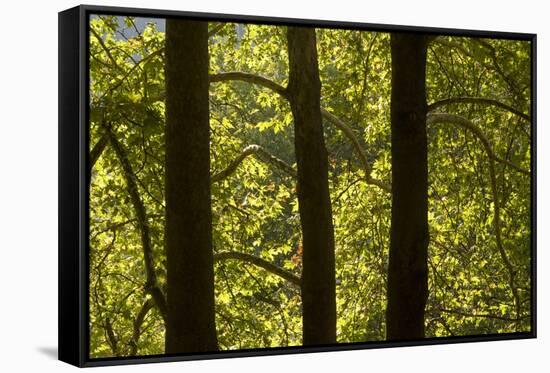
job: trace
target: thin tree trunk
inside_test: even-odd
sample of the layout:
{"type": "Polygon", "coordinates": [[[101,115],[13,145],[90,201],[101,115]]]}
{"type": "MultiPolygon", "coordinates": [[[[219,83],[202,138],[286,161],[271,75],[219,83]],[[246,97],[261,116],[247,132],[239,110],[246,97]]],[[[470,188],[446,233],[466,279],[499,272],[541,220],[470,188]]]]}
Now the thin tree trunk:
{"type": "Polygon", "coordinates": [[[214,304],[214,286],[210,181],[209,128],[208,27],[206,22],[195,22],[168,19],[166,27],[166,217],[167,293],[168,310],[166,330],[166,353],[175,353],[212,351],[217,349],[214,304]]]}
{"type": "Polygon", "coordinates": [[[427,274],[427,251],[429,239],[428,224],[428,176],[426,118],[427,110],[425,76],[427,43],[425,37],[421,35],[396,33],[391,35],[392,75],[391,114],[392,174],[392,210],[387,294],[387,339],[392,340],[415,339],[424,338],[424,312],[428,293],[427,274]]]}
{"type": "Polygon", "coordinates": [[[320,103],[320,83],[317,58],[315,30],[311,28],[288,27],[289,79],[288,93],[295,124],[295,149],[297,164],[299,210],[300,214],[303,240],[302,302],[303,306],[303,345],[331,344],[336,342],[335,260],[334,255],[334,237],[328,181],[328,159],[324,141],[320,103]]]}

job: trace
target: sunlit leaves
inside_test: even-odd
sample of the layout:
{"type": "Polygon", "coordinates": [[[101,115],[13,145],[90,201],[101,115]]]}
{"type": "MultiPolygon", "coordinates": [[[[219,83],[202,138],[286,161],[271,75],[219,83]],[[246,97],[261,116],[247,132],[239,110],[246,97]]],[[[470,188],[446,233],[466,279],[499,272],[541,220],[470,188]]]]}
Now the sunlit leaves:
{"type": "MultiPolygon", "coordinates": [[[[473,335],[529,330],[530,278],[530,179],[499,163],[496,170],[498,197],[501,207],[502,241],[515,270],[521,304],[518,321],[507,270],[494,240],[494,205],[490,186],[487,154],[476,138],[461,128],[438,126],[429,128],[429,295],[426,317],[426,336],[473,335]]],[[[93,16],[90,24],[90,84],[90,145],[96,144],[102,136],[102,125],[112,125],[127,150],[149,218],[155,263],[161,285],[165,282],[164,227],[164,40],[162,20],[141,20],[127,17],[93,16]]],[[[365,174],[352,145],[340,130],[323,122],[329,162],[329,181],[336,241],[337,335],[339,343],[385,339],[386,278],[391,214],[391,194],[365,182],[365,174]]],[[[143,288],[145,276],[140,238],[118,161],[108,146],[93,168],[90,195],[90,350],[93,357],[112,356],[115,352],[107,330],[110,324],[116,338],[116,355],[132,354],[134,320],[147,297],[143,288]]],[[[242,161],[232,175],[211,185],[214,252],[235,251],[257,256],[300,277],[301,269],[301,232],[295,179],[251,155],[242,161]]],[[[389,34],[346,30],[317,29],[317,38],[323,107],[351,125],[372,167],[372,177],[391,183],[390,125],[391,67],[389,34]]],[[[298,345],[302,343],[301,299],[299,289],[264,269],[236,259],[215,262],[216,322],[220,349],[237,349],[298,345]]],[[[429,45],[427,77],[428,102],[459,96],[495,98],[525,113],[530,113],[530,50],[527,42],[440,36],[429,45]]],[[[231,81],[210,86],[211,174],[224,170],[248,145],[257,144],[295,168],[293,119],[287,101],[270,90],[244,82],[231,81]]],[[[260,75],[287,86],[288,64],[285,27],[211,23],[209,47],[211,73],[238,71],[260,75]]],[[[530,123],[496,107],[458,103],[440,109],[476,121],[499,156],[527,169],[530,165],[530,123]]],[[[155,307],[145,317],[137,347],[137,355],[164,353],[164,323],[155,307]]]]}

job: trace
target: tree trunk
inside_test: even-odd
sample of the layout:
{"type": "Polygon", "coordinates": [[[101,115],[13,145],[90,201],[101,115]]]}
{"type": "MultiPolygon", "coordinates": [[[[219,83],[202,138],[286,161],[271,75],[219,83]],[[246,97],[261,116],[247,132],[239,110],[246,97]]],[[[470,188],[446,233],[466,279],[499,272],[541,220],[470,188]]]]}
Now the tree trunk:
{"type": "Polygon", "coordinates": [[[208,30],[206,22],[194,22],[168,19],[166,23],[166,137],[166,214],[167,294],[168,311],[166,329],[166,353],[200,352],[217,350],[214,303],[214,288],[210,178],[209,131],[208,30]]]}
{"type": "Polygon", "coordinates": [[[426,64],[426,39],[423,35],[393,33],[391,38],[392,71],[391,118],[392,170],[392,210],[387,294],[387,339],[392,340],[417,339],[424,338],[424,320],[425,306],[428,294],[427,273],[427,250],[429,239],[427,206],[428,208],[428,182],[426,117],[427,112],[425,74],[426,64]]]}
{"type": "Polygon", "coordinates": [[[311,28],[288,27],[289,79],[288,93],[294,119],[295,139],[295,150],[297,163],[298,195],[303,241],[302,299],[303,309],[303,345],[331,344],[336,342],[336,316],[334,238],[331,205],[328,183],[328,160],[324,140],[320,102],[320,84],[317,56],[315,30],[311,28]]]}

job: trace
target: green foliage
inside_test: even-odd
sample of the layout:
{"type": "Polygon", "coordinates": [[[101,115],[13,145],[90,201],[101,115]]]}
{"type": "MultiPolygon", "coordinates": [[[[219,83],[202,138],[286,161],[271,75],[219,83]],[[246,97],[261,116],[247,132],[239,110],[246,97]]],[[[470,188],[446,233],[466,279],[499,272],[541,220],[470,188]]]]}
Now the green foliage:
{"type": "MultiPolygon", "coordinates": [[[[495,241],[494,208],[487,154],[478,139],[464,129],[450,126],[428,127],[430,195],[429,297],[426,313],[427,337],[527,331],[530,327],[530,178],[502,164],[496,163],[497,198],[500,204],[503,246],[516,273],[515,284],[520,299],[515,299],[509,282],[510,274],[495,241]]],[[[164,34],[153,21],[140,28],[132,17],[95,16],[90,19],[90,142],[92,149],[104,135],[103,127],[111,126],[127,152],[148,217],[156,269],[162,287],[165,281],[164,228],[164,34]]],[[[164,352],[164,323],[155,306],[148,310],[140,323],[138,315],[148,300],[144,287],[146,278],[140,234],[119,161],[108,144],[93,167],[90,191],[90,356],[94,357],[160,354],[164,352]]],[[[385,297],[392,195],[366,181],[365,171],[348,137],[326,121],[324,128],[329,157],[329,178],[336,243],[338,342],[372,341],[385,339],[385,297]]],[[[247,156],[230,176],[212,185],[214,253],[233,251],[254,255],[299,276],[301,271],[301,233],[296,194],[296,180],[259,156],[247,156]]],[[[390,123],[391,65],[389,34],[341,30],[319,29],[317,33],[323,107],[348,124],[364,149],[372,170],[371,177],[391,183],[390,123]]],[[[215,262],[216,322],[220,349],[235,349],[301,345],[301,299],[298,287],[252,263],[230,259],[215,262]]],[[[526,114],[530,108],[530,59],[528,42],[441,37],[430,43],[427,74],[428,102],[459,96],[494,98],[526,114]]],[[[292,118],[287,100],[267,88],[246,82],[232,81],[210,84],[211,174],[225,169],[248,145],[256,144],[295,168],[292,118]]],[[[285,27],[211,23],[210,73],[247,72],[265,77],[286,87],[288,64],[285,27]]],[[[502,109],[480,104],[459,103],[441,107],[438,111],[462,115],[478,125],[499,156],[527,170],[530,166],[530,127],[527,121],[502,109]]]]}

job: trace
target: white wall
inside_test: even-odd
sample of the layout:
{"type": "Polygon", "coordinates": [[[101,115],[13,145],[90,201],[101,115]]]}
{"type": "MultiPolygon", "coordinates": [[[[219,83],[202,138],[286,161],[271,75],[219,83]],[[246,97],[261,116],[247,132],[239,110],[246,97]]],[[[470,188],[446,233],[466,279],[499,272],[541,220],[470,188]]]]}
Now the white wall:
{"type": "MultiPolygon", "coordinates": [[[[57,12],[78,4],[72,1],[44,1],[33,3],[20,0],[3,1],[0,22],[0,203],[0,369],[5,372],[30,371],[34,368],[44,371],[68,371],[70,367],[54,359],[57,343],[57,36],[57,12]]],[[[250,0],[156,1],[134,0],[111,2],[96,0],[95,4],[227,13],[412,25],[538,33],[538,153],[539,226],[538,243],[539,339],[533,340],[482,343],[269,357],[118,367],[109,371],[164,371],[283,372],[318,370],[344,372],[359,370],[366,372],[409,370],[427,372],[529,372],[550,371],[548,284],[549,256],[546,251],[550,243],[548,230],[550,148],[541,145],[550,141],[550,135],[547,125],[549,112],[543,103],[550,101],[547,68],[550,64],[550,24],[543,0],[506,1],[456,0],[451,2],[411,0],[407,1],[381,0],[366,1],[334,0],[329,2],[288,0],[250,0]]]]}

